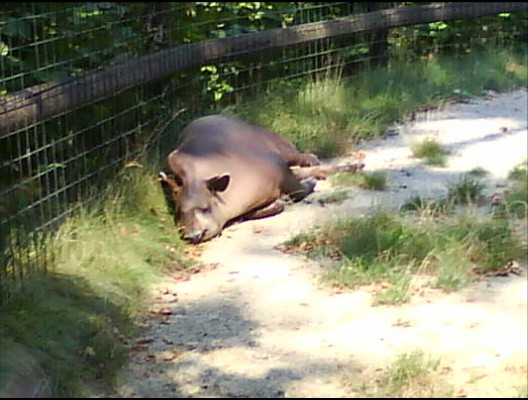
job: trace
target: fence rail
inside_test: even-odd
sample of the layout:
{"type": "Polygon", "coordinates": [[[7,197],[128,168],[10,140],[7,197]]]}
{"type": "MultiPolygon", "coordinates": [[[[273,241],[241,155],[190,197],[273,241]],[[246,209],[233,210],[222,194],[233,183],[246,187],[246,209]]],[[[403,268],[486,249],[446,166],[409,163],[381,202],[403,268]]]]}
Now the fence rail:
{"type": "Polygon", "coordinates": [[[9,96],[0,103],[0,129],[8,131],[52,117],[61,113],[122,92],[130,88],[163,78],[180,71],[226,60],[250,56],[256,53],[302,44],[325,38],[334,38],[361,32],[366,32],[437,21],[448,21],[492,15],[502,12],[528,11],[528,2],[482,3],[465,2],[423,6],[408,6],[403,8],[384,10],[326,21],[309,23],[288,28],[268,30],[229,38],[208,40],[181,46],[154,54],[141,57],[77,77],[63,80],[25,89],[21,92],[9,96]]]}

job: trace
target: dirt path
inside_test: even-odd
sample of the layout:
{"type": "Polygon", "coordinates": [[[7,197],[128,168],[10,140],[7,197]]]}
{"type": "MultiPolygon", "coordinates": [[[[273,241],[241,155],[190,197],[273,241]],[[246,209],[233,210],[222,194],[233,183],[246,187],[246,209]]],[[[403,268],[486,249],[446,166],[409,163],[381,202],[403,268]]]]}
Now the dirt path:
{"type": "Polygon", "coordinates": [[[447,378],[458,396],[517,396],[518,388],[527,384],[527,280],[525,267],[522,276],[490,279],[450,295],[419,285],[410,303],[400,306],[372,306],[372,295],[366,289],[337,294],[318,286],[318,265],[301,257],[282,253],[274,247],[303,229],[341,215],[358,215],[376,205],[397,206],[413,194],[424,196],[444,195],[447,183],[474,167],[481,166],[491,172],[487,180],[487,194],[497,191],[511,168],[527,157],[527,91],[523,89],[500,95],[491,95],[483,101],[452,105],[443,110],[420,114],[413,123],[395,127],[396,136],[362,146],[367,171],[383,170],[389,178],[390,189],[380,193],[350,189],[348,199],[340,204],[322,206],[319,201],[334,190],[328,182],[320,182],[308,203],[295,204],[282,214],[268,219],[235,225],[226,230],[221,237],[203,245],[200,259],[211,267],[185,281],[170,279],[155,288],[156,300],[149,308],[166,311],[150,320],[148,331],[125,371],[116,397],[344,397],[352,395],[343,380],[358,381],[377,369],[386,367],[397,355],[418,349],[441,359],[447,378]],[[452,151],[446,168],[424,167],[410,156],[409,143],[424,137],[435,137],[452,151]]]}

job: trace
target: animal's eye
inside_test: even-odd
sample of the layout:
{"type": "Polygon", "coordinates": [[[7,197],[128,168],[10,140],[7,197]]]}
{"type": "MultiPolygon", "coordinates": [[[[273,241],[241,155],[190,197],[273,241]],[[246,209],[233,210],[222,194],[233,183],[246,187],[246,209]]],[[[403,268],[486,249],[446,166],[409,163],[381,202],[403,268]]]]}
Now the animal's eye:
{"type": "Polygon", "coordinates": [[[199,208],[199,211],[202,213],[208,213],[210,212],[210,208],[208,207],[203,207],[199,208]]]}

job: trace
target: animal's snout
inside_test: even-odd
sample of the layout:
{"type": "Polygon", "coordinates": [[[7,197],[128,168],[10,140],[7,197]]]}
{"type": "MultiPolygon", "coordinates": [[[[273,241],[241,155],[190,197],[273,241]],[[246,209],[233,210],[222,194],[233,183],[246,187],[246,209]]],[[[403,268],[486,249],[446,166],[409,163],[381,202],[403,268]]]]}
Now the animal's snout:
{"type": "Polygon", "coordinates": [[[204,237],[206,233],[206,229],[201,231],[196,231],[185,233],[184,232],[183,239],[191,243],[195,244],[201,242],[204,237]]]}

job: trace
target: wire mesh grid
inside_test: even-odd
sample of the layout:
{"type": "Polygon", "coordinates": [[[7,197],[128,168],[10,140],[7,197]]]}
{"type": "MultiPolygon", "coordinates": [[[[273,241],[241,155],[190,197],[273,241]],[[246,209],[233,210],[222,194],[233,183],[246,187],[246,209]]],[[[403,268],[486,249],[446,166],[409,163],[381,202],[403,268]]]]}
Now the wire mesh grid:
{"type": "MultiPolygon", "coordinates": [[[[27,275],[46,271],[53,263],[53,254],[48,244],[54,228],[79,207],[97,199],[127,163],[136,159],[149,147],[159,156],[164,156],[175,142],[173,132],[195,117],[250,98],[264,89],[267,82],[300,78],[316,79],[319,75],[337,72],[349,76],[359,73],[365,68],[387,62],[391,49],[389,40],[405,35],[416,41],[413,48],[429,51],[436,46],[438,52],[445,44],[440,39],[423,36],[417,26],[388,31],[364,32],[339,38],[327,38],[267,52],[251,53],[175,73],[170,76],[137,85],[70,107],[52,116],[25,123],[15,128],[3,129],[0,121],[0,305],[8,303],[11,293],[19,289],[27,275]],[[169,124],[173,125],[170,130],[160,129],[169,124]]],[[[301,3],[234,3],[203,2],[185,3],[95,3],[3,3],[0,8],[0,101],[16,93],[15,104],[7,103],[11,109],[24,108],[25,95],[62,86],[67,80],[77,76],[77,85],[90,84],[87,73],[179,45],[320,21],[392,7],[400,3],[351,3],[341,2],[301,3]]],[[[501,36],[476,32],[471,39],[486,44],[491,40],[501,40],[501,36]]],[[[450,45],[463,47],[469,41],[463,39],[450,45]]],[[[64,101],[60,94],[45,101],[64,101]]],[[[113,78],[117,83],[126,77],[121,75],[113,78]]],[[[132,75],[138,71],[129,70],[123,73],[132,75]]]]}

